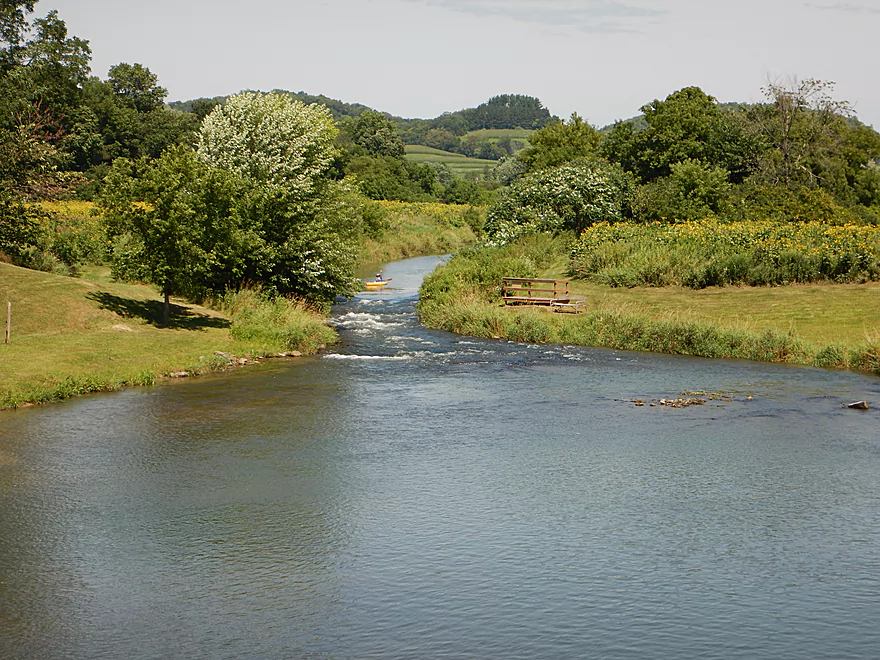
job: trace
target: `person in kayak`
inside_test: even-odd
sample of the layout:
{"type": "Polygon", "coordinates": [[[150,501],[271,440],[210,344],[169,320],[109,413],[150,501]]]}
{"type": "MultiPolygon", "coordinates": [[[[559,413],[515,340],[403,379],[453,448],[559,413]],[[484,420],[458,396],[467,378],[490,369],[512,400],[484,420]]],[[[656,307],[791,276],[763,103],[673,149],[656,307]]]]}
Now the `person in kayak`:
{"type": "Polygon", "coordinates": [[[375,281],[377,282],[381,282],[384,281],[383,278],[382,271],[380,270],[376,275],[375,281]]]}

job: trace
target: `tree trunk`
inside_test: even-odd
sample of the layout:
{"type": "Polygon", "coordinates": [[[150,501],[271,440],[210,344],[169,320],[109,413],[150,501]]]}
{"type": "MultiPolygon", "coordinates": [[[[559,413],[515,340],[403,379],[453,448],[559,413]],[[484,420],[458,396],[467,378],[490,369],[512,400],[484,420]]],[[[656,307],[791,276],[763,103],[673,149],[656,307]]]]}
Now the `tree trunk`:
{"type": "Polygon", "coordinates": [[[170,297],[167,288],[164,292],[164,303],[163,324],[166,329],[169,325],[170,319],[170,297]]]}

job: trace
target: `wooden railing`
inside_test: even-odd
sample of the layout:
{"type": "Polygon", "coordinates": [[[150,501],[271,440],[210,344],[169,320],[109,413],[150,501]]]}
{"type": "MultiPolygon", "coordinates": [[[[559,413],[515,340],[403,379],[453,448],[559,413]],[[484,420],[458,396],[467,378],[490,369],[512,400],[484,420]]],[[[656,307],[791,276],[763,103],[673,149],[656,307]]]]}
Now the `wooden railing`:
{"type": "Polygon", "coordinates": [[[572,311],[576,313],[581,311],[585,299],[581,296],[573,296],[569,290],[569,280],[526,278],[502,278],[502,297],[506,305],[515,305],[519,304],[532,305],[546,305],[557,311],[572,311]]]}
{"type": "Polygon", "coordinates": [[[568,280],[524,278],[503,278],[502,296],[506,304],[520,304],[549,305],[551,301],[569,296],[568,280]]]}

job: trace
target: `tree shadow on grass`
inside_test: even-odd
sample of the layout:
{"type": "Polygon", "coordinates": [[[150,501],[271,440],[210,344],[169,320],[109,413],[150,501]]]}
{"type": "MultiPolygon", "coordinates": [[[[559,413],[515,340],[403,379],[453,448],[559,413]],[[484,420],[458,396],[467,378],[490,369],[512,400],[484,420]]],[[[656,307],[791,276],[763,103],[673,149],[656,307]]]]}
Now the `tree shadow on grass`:
{"type": "MultiPolygon", "coordinates": [[[[156,300],[139,300],[118,296],[105,292],[93,292],[86,295],[88,299],[98,302],[101,308],[115,313],[122,317],[142,319],[157,327],[165,327],[163,323],[164,313],[164,302],[156,300]]],[[[196,313],[189,308],[172,303],[170,320],[167,327],[172,329],[201,330],[209,328],[227,328],[232,324],[227,319],[196,313]]]]}

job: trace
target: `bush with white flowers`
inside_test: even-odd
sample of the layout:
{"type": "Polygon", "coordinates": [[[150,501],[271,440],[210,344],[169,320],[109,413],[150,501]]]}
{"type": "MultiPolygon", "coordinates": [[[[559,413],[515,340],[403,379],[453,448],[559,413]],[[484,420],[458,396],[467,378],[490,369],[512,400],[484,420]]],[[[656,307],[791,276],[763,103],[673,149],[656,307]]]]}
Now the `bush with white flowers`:
{"type": "Polygon", "coordinates": [[[505,245],[528,233],[570,231],[578,233],[597,222],[606,221],[613,222],[623,219],[623,211],[632,196],[633,185],[629,177],[613,167],[600,162],[576,162],[535,172],[516,180],[502,195],[501,199],[489,209],[485,228],[492,245],[505,245]]]}
{"type": "Polygon", "coordinates": [[[252,183],[247,221],[250,234],[259,236],[263,243],[252,255],[252,262],[245,272],[254,279],[282,293],[292,293],[327,302],[339,294],[351,294],[359,285],[353,274],[358,245],[356,204],[352,200],[353,194],[344,183],[332,180],[328,175],[336,152],[334,144],[338,130],[328,109],[320,105],[306,105],[284,94],[245,92],[232,97],[205,118],[199,133],[198,156],[211,166],[234,172],[252,183]]]}

